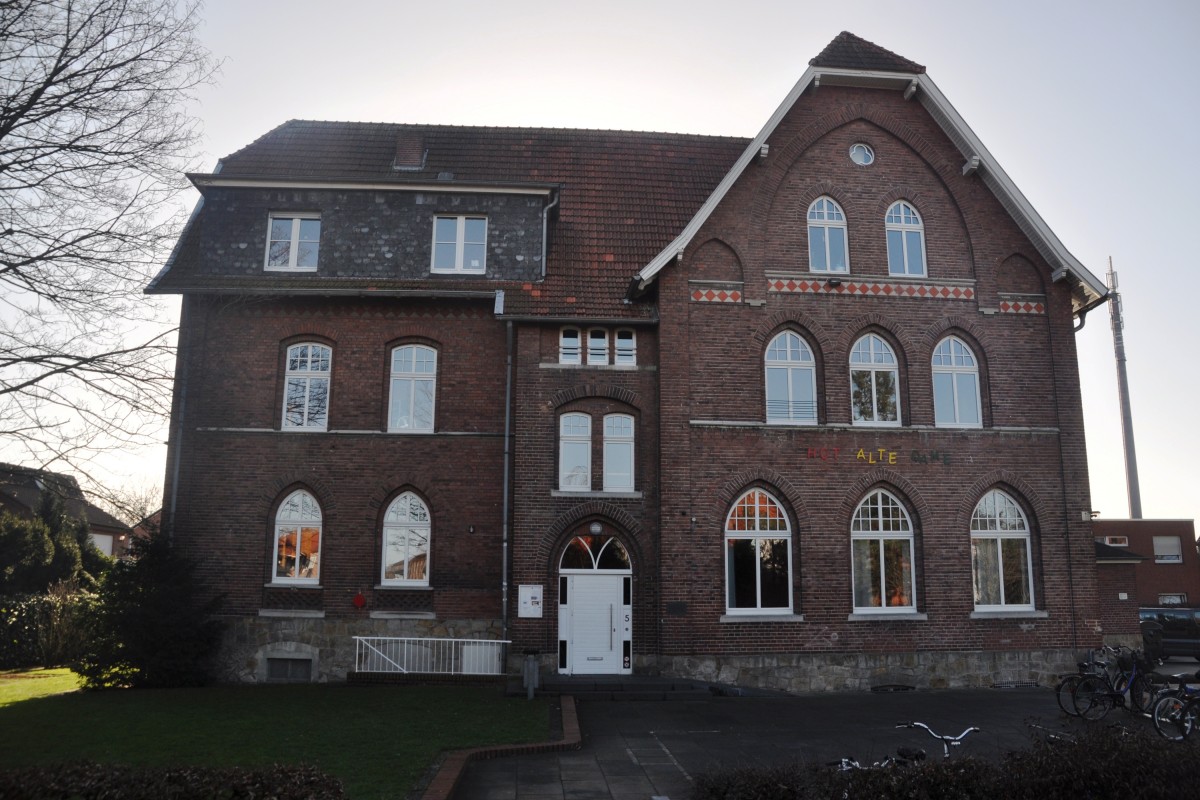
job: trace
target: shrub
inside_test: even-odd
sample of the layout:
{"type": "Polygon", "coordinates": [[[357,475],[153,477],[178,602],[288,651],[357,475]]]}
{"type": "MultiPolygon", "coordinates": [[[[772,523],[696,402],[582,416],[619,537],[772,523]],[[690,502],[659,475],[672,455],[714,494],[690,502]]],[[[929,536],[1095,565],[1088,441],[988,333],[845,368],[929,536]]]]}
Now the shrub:
{"type": "Polygon", "coordinates": [[[40,666],[48,668],[65,665],[80,656],[86,643],[86,625],[85,612],[90,596],[79,591],[73,583],[61,581],[44,594],[0,597],[0,669],[15,669],[40,666]]]}
{"type": "Polygon", "coordinates": [[[212,658],[224,627],[214,617],[220,599],[201,603],[192,563],[177,552],[164,532],[154,532],[146,539],[135,539],[130,549],[132,560],[112,565],[90,607],[90,631],[85,653],[70,667],[82,677],[84,688],[200,686],[210,682],[212,658]]]}
{"type": "Polygon", "coordinates": [[[1091,800],[1172,800],[1181,796],[1181,787],[1200,785],[1200,761],[1193,746],[1171,743],[1148,731],[1095,726],[1084,730],[1076,741],[1035,739],[1029,749],[1007,754],[1000,765],[979,759],[967,758],[921,762],[905,768],[857,770],[846,772],[814,765],[720,770],[698,776],[693,787],[693,800],[804,800],[835,797],[886,800],[929,798],[1036,800],[1060,797],[1085,797],[1091,800]]]}
{"type": "Polygon", "coordinates": [[[314,798],[341,798],[345,796],[340,781],[309,766],[274,766],[262,769],[185,767],[169,768],[143,768],[120,765],[102,765],[86,762],[0,770],[0,797],[28,798],[32,800],[231,800],[267,798],[278,800],[310,800],[314,798]]]}

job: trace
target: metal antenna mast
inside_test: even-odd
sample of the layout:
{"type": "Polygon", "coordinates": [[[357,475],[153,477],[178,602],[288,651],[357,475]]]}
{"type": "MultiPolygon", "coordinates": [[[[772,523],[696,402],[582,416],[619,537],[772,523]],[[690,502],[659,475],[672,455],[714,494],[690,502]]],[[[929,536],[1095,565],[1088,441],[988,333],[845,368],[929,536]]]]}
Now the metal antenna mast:
{"type": "Polygon", "coordinates": [[[1118,377],[1118,389],[1122,420],[1122,427],[1130,518],[1141,519],[1142,515],[1140,494],[1128,383],[1123,335],[1122,301],[1118,289],[1117,273],[1112,269],[1112,260],[1110,256],[1107,281],[1112,330],[1118,377]]]}

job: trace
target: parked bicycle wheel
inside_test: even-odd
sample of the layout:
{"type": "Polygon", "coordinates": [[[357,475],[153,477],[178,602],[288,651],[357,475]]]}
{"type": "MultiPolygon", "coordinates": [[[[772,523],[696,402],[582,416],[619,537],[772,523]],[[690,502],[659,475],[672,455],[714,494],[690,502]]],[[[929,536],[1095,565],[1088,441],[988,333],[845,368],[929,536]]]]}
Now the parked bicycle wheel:
{"type": "Polygon", "coordinates": [[[1074,704],[1077,715],[1089,720],[1095,720],[1102,719],[1111,709],[1114,703],[1112,688],[1107,681],[1097,676],[1086,676],[1080,680],[1073,695],[1074,704]]]}
{"type": "Polygon", "coordinates": [[[1182,741],[1188,738],[1195,727],[1198,709],[1195,701],[1177,694],[1170,694],[1162,696],[1154,706],[1152,714],[1154,725],[1159,734],[1172,741],[1182,741]]]}
{"type": "Polygon", "coordinates": [[[1077,712],[1075,707],[1074,692],[1083,676],[1078,674],[1066,676],[1059,684],[1056,689],[1056,697],[1059,707],[1067,714],[1073,716],[1077,716],[1077,712]]]}
{"type": "Polygon", "coordinates": [[[1150,672],[1144,672],[1139,674],[1134,678],[1130,691],[1130,702],[1133,710],[1139,713],[1149,714],[1156,698],[1162,687],[1161,676],[1150,672]]]}

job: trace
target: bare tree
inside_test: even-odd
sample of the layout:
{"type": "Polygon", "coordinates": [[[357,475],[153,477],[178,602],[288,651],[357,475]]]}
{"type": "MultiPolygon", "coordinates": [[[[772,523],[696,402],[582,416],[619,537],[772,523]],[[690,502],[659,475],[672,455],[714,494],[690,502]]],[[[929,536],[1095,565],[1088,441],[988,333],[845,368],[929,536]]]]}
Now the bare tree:
{"type": "Polygon", "coordinates": [[[141,291],[163,262],[182,221],[176,202],[200,134],[184,107],[195,88],[211,79],[215,68],[208,52],[198,41],[199,3],[193,0],[179,4],[165,0],[0,0],[0,444],[6,456],[47,466],[61,460],[87,476],[87,462],[99,452],[140,442],[158,433],[169,406],[174,331],[162,321],[159,307],[141,291]]]}

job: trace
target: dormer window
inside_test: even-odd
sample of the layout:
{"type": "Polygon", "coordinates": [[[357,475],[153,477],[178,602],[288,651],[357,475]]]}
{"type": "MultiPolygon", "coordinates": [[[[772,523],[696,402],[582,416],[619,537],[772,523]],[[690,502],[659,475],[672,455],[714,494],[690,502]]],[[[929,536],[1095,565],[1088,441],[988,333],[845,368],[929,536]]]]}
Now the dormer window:
{"type": "Polygon", "coordinates": [[[272,271],[315,271],[318,265],[319,245],[321,222],[318,214],[270,214],[267,248],[265,259],[265,269],[272,271]]]}
{"type": "Polygon", "coordinates": [[[483,217],[467,216],[436,216],[434,222],[434,235],[432,265],[432,272],[449,273],[484,274],[486,267],[487,218],[483,217]]]}

